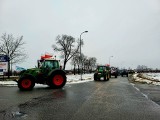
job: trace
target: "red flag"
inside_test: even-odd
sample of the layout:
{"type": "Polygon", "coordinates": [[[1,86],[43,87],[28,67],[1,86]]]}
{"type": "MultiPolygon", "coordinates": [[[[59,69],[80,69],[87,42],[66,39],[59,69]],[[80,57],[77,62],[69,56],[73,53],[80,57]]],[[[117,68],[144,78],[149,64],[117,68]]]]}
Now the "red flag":
{"type": "Polygon", "coordinates": [[[46,53],[46,54],[41,56],[41,59],[51,58],[53,56],[51,55],[46,53]]]}
{"type": "Polygon", "coordinates": [[[45,54],[45,58],[51,58],[52,56],[53,55],[47,54],[45,54]]]}
{"type": "Polygon", "coordinates": [[[42,54],[41,59],[45,59],[45,55],[43,55],[42,54]]]}

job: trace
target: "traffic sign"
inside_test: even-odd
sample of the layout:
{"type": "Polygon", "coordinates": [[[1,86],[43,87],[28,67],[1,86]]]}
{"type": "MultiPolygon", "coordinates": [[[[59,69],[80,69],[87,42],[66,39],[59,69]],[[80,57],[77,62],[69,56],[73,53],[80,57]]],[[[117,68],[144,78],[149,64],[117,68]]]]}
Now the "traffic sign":
{"type": "Polygon", "coordinates": [[[6,73],[8,69],[8,65],[9,57],[6,55],[0,55],[0,75],[3,75],[5,71],[6,73]]]}
{"type": "Polygon", "coordinates": [[[8,62],[9,61],[9,57],[6,55],[0,55],[0,62],[8,62]]]}
{"type": "Polygon", "coordinates": [[[3,69],[0,69],[0,75],[1,75],[5,74],[3,73],[3,69]]]}

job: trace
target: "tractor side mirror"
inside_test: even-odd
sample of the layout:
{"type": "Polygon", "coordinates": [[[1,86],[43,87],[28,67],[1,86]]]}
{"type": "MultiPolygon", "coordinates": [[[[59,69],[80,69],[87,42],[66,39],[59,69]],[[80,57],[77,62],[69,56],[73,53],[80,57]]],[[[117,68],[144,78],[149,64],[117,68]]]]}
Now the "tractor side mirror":
{"type": "Polygon", "coordinates": [[[37,61],[38,65],[38,68],[42,67],[42,62],[44,62],[44,60],[39,60],[37,61]]]}

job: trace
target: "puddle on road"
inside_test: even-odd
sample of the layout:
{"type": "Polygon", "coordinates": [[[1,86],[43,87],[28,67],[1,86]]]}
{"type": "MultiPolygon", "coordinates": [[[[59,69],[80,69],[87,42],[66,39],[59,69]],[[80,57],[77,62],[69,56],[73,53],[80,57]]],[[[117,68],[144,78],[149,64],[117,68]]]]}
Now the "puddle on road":
{"type": "Polygon", "coordinates": [[[13,107],[1,113],[0,114],[2,114],[4,115],[0,115],[3,119],[7,120],[12,119],[21,119],[19,120],[23,119],[27,119],[27,116],[29,116],[25,113],[19,110],[21,109],[17,107],[13,107]]]}

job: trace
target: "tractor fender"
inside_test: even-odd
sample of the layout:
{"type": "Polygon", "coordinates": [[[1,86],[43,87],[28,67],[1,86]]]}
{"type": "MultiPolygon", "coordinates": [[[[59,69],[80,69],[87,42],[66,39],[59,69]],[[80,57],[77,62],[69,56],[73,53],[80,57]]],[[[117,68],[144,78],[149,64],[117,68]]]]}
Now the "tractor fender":
{"type": "Polygon", "coordinates": [[[54,69],[56,70],[52,70],[48,75],[48,77],[52,75],[53,74],[60,73],[66,75],[66,72],[64,70],[58,69],[54,69]]]}
{"type": "Polygon", "coordinates": [[[36,79],[33,75],[29,74],[24,74],[18,79],[20,80],[22,78],[26,77],[30,78],[35,81],[36,81],[36,79]]]}

